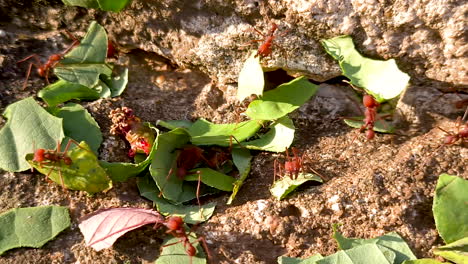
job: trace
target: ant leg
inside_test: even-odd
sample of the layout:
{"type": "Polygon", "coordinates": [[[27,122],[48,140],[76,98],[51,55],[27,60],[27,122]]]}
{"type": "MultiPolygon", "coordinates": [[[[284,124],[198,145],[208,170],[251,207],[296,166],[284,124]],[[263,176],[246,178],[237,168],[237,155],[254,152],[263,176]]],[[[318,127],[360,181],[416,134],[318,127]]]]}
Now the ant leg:
{"type": "Polygon", "coordinates": [[[28,69],[25,80],[23,85],[22,90],[25,90],[27,86],[28,80],[32,69],[33,63],[30,63],[28,69]]]}

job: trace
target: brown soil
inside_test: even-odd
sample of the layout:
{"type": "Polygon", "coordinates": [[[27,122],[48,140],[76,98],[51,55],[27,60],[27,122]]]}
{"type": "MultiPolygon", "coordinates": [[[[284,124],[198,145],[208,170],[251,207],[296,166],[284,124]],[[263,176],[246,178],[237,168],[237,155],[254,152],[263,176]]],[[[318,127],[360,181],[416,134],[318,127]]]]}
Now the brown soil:
{"type": "MultiPolygon", "coordinates": [[[[321,84],[320,92],[291,116],[298,130],[293,145],[312,158],[308,165],[326,176],[327,180],[323,185],[310,184],[303,186],[288,198],[277,202],[268,192],[273,179],[273,162],[279,155],[265,152],[254,152],[252,171],[233,204],[229,206],[225,204],[229,194],[221,194],[204,200],[216,201],[218,205],[212,218],[197,229],[198,234],[205,237],[213,257],[211,263],[276,263],[277,256],[307,257],[317,253],[328,255],[336,252],[337,246],[331,236],[333,223],[342,223],[341,230],[345,236],[369,238],[396,230],[407,242],[418,257],[432,257],[431,248],[442,244],[435,227],[431,211],[433,192],[439,173],[451,173],[467,178],[468,149],[459,144],[446,146],[434,152],[444,139],[444,133],[436,127],[451,131],[455,130],[455,117],[463,113],[446,116],[436,114],[439,103],[451,108],[450,96],[432,104],[427,103],[418,105],[417,114],[424,121],[417,125],[406,123],[403,118],[397,124],[400,129],[393,135],[378,134],[374,140],[368,142],[362,133],[354,141],[357,131],[343,124],[339,117],[354,115],[355,106],[345,95],[353,92],[348,88],[331,84],[321,84]]],[[[60,205],[71,206],[72,227],[40,249],[23,248],[10,250],[0,258],[0,263],[147,263],[156,260],[160,250],[161,236],[149,226],[129,233],[120,239],[112,248],[98,252],[86,247],[77,226],[80,217],[101,208],[121,206],[150,208],[152,203],[139,196],[135,179],[115,184],[113,190],[90,197],[81,192],[68,191],[45,181],[43,175],[28,172],[18,173],[2,172],[0,176],[0,213],[12,208],[46,205],[60,205]]],[[[109,136],[110,121],[107,116],[111,109],[122,106],[133,108],[138,116],[147,121],[206,118],[220,124],[237,120],[232,103],[235,87],[217,87],[204,75],[196,71],[176,69],[155,54],[135,50],[121,56],[119,60],[130,68],[129,86],[121,97],[81,103],[90,111],[102,128],[105,140],[100,151],[100,157],[112,161],[125,159],[125,145],[120,139],[109,136]]],[[[7,105],[29,96],[34,96],[46,83],[33,72],[26,90],[21,90],[27,65],[15,65],[17,61],[32,53],[41,54],[42,59],[65,48],[70,42],[58,32],[19,31],[13,26],[1,31],[6,37],[0,38],[0,110],[4,110],[7,105]]],[[[411,92],[430,91],[430,87],[410,87],[411,92]]],[[[274,71],[269,77],[280,73],[274,71]]]]}

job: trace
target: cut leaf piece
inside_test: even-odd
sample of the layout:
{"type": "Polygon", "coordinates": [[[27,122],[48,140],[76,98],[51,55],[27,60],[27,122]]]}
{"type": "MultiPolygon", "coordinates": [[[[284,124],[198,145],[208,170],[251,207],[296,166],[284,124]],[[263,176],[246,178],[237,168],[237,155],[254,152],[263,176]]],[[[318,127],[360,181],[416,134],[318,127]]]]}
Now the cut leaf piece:
{"type": "Polygon", "coordinates": [[[56,162],[41,162],[33,161],[34,154],[27,154],[26,159],[33,167],[43,174],[47,176],[53,181],[62,186],[62,178],[63,180],[63,184],[67,189],[85,191],[90,194],[107,190],[112,187],[112,183],[103,168],[99,166],[98,159],[87,144],[83,141],[76,147],[70,150],[65,155],[70,158],[72,163],[69,165],[65,164],[63,160],[56,162]]]}
{"type": "Polygon", "coordinates": [[[25,155],[34,151],[33,146],[37,149],[42,148],[47,149],[51,149],[55,148],[57,141],[61,141],[64,137],[62,122],[61,118],[54,117],[37,104],[33,98],[29,97],[8,106],[3,114],[6,119],[8,119],[6,123],[0,131],[0,168],[10,172],[27,170],[31,167],[25,159],[25,155]]]}
{"type": "Polygon", "coordinates": [[[148,224],[164,223],[165,219],[157,212],[150,209],[128,208],[113,208],[109,209],[102,209],[86,216],[80,220],[79,228],[84,237],[87,246],[91,246],[94,250],[99,251],[111,247],[116,240],[123,235],[128,232],[148,224]]]}
{"type": "Polygon", "coordinates": [[[309,82],[306,77],[299,77],[287,83],[283,84],[272,90],[265,92],[262,98],[251,102],[246,111],[246,115],[255,120],[273,120],[278,119],[297,109],[312,97],[318,91],[318,86],[309,82]]]}
{"type": "MultiPolygon", "coordinates": [[[[382,133],[394,133],[395,128],[388,122],[384,120],[380,119],[375,121],[373,129],[374,131],[382,133]]],[[[364,117],[360,116],[358,117],[353,117],[349,119],[346,118],[342,120],[347,124],[347,125],[351,127],[360,129],[364,123],[363,121],[364,117]]]]}
{"type": "Polygon", "coordinates": [[[0,214],[0,256],[9,249],[21,247],[29,247],[40,248],[46,243],[54,238],[61,232],[70,226],[70,217],[68,212],[68,208],[59,206],[44,206],[40,207],[18,208],[10,210],[4,213],[0,214]]]}
{"type": "Polygon", "coordinates": [[[362,56],[355,48],[351,37],[346,35],[324,40],[320,40],[327,53],[331,55],[334,59],[338,61],[344,75],[350,79],[353,85],[363,88],[369,94],[373,95],[378,102],[382,102],[396,97],[401,94],[408,84],[410,78],[409,75],[399,70],[394,59],[386,61],[373,60],[362,56]]]}
{"type": "Polygon", "coordinates": [[[242,142],[247,139],[253,136],[261,127],[262,123],[255,120],[246,121],[238,123],[228,124],[214,124],[208,121],[203,119],[198,119],[188,130],[191,137],[191,142],[196,145],[217,145],[226,147],[237,143],[235,139],[240,142],[242,142]]]}
{"type": "Polygon", "coordinates": [[[441,174],[437,183],[433,204],[433,210],[436,227],[440,235],[446,243],[451,243],[463,238],[468,237],[468,181],[456,176],[445,174],[441,174]]]}
{"type": "Polygon", "coordinates": [[[285,116],[279,119],[270,126],[270,130],[265,134],[260,136],[260,138],[252,141],[244,142],[243,146],[249,149],[268,151],[277,152],[282,152],[291,145],[294,139],[295,128],[292,120],[289,117],[285,116]]]}
{"type": "Polygon", "coordinates": [[[248,176],[251,169],[251,161],[252,157],[249,150],[242,148],[233,148],[231,153],[234,165],[236,166],[239,172],[239,178],[234,182],[233,187],[232,193],[227,202],[228,205],[232,203],[239,190],[248,176]]]}
{"type": "Polygon", "coordinates": [[[465,237],[461,239],[447,245],[438,248],[434,250],[434,254],[440,256],[457,264],[467,264],[468,262],[468,237],[465,237]]]}
{"type": "Polygon", "coordinates": [[[190,183],[185,183],[175,175],[172,168],[176,165],[177,153],[176,149],[180,149],[187,144],[190,138],[189,134],[183,129],[178,128],[169,132],[159,135],[155,143],[156,150],[150,167],[150,172],[159,190],[161,190],[163,197],[176,203],[181,203],[196,198],[196,187],[188,184],[190,183]]]}
{"type": "Polygon", "coordinates": [[[81,40],[79,45],[66,54],[62,60],[57,65],[53,70],[57,77],[68,82],[80,84],[88,87],[92,87],[98,84],[100,74],[110,76],[112,72],[112,66],[105,63],[108,42],[107,35],[104,28],[94,21],[90,25],[85,37],[81,40]]]}
{"type": "Polygon", "coordinates": [[[85,86],[76,83],[72,83],[62,80],[58,80],[58,81],[45,87],[45,88],[39,91],[38,96],[43,100],[50,106],[55,106],[61,103],[63,103],[72,99],[87,100],[94,100],[100,98],[99,93],[85,86]]]}
{"type": "Polygon", "coordinates": [[[333,236],[337,242],[340,249],[344,250],[349,249],[365,244],[377,244],[387,248],[395,253],[395,263],[397,264],[401,263],[406,260],[412,260],[416,259],[416,257],[411,250],[404,240],[395,232],[391,232],[379,237],[371,239],[365,239],[345,238],[337,229],[337,225],[333,225],[334,234],[333,236]]]}
{"type": "Polygon", "coordinates": [[[305,259],[294,258],[283,256],[278,257],[278,264],[315,264],[317,260],[323,259],[323,256],[319,255],[321,254],[317,254],[315,255],[305,259]]]}
{"type": "Polygon", "coordinates": [[[167,129],[172,130],[178,128],[185,128],[187,129],[191,127],[193,123],[191,121],[185,120],[167,120],[169,121],[158,120],[156,124],[157,126],[161,126],[167,129]]]}
{"type": "Polygon", "coordinates": [[[316,264],[372,264],[376,263],[383,264],[393,264],[395,257],[395,253],[385,247],[374,244],[364,244],[347,250],[343,250],[339,251],[332,255],[328,256],[316,261],[316,264]]]}
{"type": "Polygon", "coordinates": [[[84,140],[97,155],[97,153],[103,139],[101,131],[99,126],[95,120],[85,108],[78,104],[72,103],[68,103],[63,107],[54,112],[53,114],[58,117],[63,118],[63,124],[65,135],[79,142],[84,140]]]}
{"type": "Polygon", "coordinates": [[[224,174],[212,169],[208,168],[197,168],[190,171],[190,174],[185,177],[185,181],[198,181],[199,177],[201,178],[201,182],[211,187],[224,191],[232,191],[233,187],[233,183],[235,182],[235,178],[224,174]]]}
{"type": "Polygon", "coordinates": [[[169,239],[165,239],[161,247],[162,251],[159,258],[156,260],[155,264],[170,264],[181,263],[202,264],[206,264],[207,262],[201,246],[198,242],[196,237],[194,233],[188,235],[190,243],[196,248],[197,252],[195,256],[188,256],[185,247],[184,243],[180,242],[180,238],[173,237],[169,239]]]}
{"type": "Polygon", "coordinates": [[[130,0],[62,0],[62,1],[65,5],[76,6],[84,7],[89,8],[93,8],[95,9],[99,8],[105,11],[110,11],[117,12],[121,10],[132,1],[130,0]]]}
{"type": "Polygon", "coordinates": [[[278,180],[274,183],[270,189],[270,191],[274,197],[278,199],[279,200],[284,199],[287,195],[293,191],[298,187],[308,181],[312,181],[323,182],[323,180],[318,176],[314,174],[309,173],[305,174],[303,173],[299,173],[297,178],[292,180],[289,176],[285,176],[279,180],[278,180]]]}
{"type": "Polygon", "coordinates": [[[253,94],[260,96],[262,95],[264,87],[264,77],[263,70],[260,63],[260,56],[256,56],[257,51],[251,51],[249,58],[245,62],[239,74],[238,83],[237,100],[241,101],[253,94]]]}
{"type": "Polygon", "coordinates": [[[128,68],[121,69],[116,67],[113,71],[113,74],[117,73],[115,75],[109,76],[105,75],[101,75],[97,85],[91,88],[100,94],[100,97],[104,98],[115,97],[121,95],[125,89],[128,83],[128,68]],[[120,71],[116,73],[116,68],[120,71]]]}
{"type": "MultiPolygon", "coordinates": [[[[429,259],[425,258],[427,259],[408,260],[404,261],[403,264],[445,264],[441,262],[437,260],[433,259],[429,259]]],[[[448,263],[444,263],[446,264],[448,263]]]]}

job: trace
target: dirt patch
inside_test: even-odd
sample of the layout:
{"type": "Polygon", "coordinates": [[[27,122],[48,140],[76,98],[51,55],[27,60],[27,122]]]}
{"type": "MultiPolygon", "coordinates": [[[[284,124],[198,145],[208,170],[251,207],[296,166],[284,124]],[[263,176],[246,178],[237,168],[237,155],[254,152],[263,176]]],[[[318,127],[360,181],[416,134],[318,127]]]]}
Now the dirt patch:
{"type": "MultiPolygon", "coordinates": [[[[218,205],[212,218],[197,228],[196,232],[206,238],[213,257],[212,263],[275,263],[278,256],[307,257],[316,253],[327,255],[338,250],[331,236],[333,223],[342,223],[341,230],[345,236],[371,238],[393,230],[403,236],[418,257],[431,257],[431,248],[443,244],[436,232],[431,210],[434,187],[440,173],[449,173],[468,178],[466,163],[468,159],[468,149],[460,144],[443,147],[435,151],[443,140],[444,134],[438,127],[451,131],[455,129],[455,115],[445,117],[425,112],[437,112],[438,103],[421,105],[417,111],[422,120],[432,120],[415,125],[402,121],[397,124],[402,128],[394,135],[378,135],[372,142],[365,141],[363,134],[356,136],[357,131],[344,125],[339,117],[354,115],[355,105],[346,96],[351,90],[332,84],[322,84],[320,92],[291,116],[297,128],[294,146],[312,158],[308,165],[318,171],[328,179],[323,185],[304,185],[289,198],[279,202],[272,198],[268,189],[273,181],[273,163],[278,154],[254,152],[252,172],[231,206],[225,205],[229,194],[208,197],[204,201],[216,201],[218,205]]],[[[115,184],[113,190],[90,197],[80,192],[66,191],[54,184],[49,184],[37,173],[1,173],[0,180],[0,212],[11,208],[53,204],[70,206],[73,226],[40,249],[14,249],[2,256],[0,263],[152,263],[158,257],[162,234],[145,227],[125,235],[110,249],[97,252],[85,246],[76,224],[79,218],[100,208],[123,206],[150,208],[152,203],[139,196],[135,179],[115,184]]],[[[208,77],[199,72],[176,68],[155,54],[137,50],[121,55],[120,62],[129,66],[129,84],[122,97],[82,103],[91,113],[100,125],[106,139],[100,150],[100,157],[110,161],[125,160],[125,145],[120,139],[109,136],[110,121],[107,116],[111,109],[122,106],[133,108],[142,119],[153,123],[160,119],[194,119],[202,117],[220,123],[233,122],[236,118],[234,99],[234,86],[217,87],[208,77]]],[[[0,40],[1,61],[0,80],[0,107],[2,112],[7,105],[37,93],[44,85],[44,81],[33,73],[26,90],[21,90],[27,65],[16,65],[17,61],[32,53],[38,53],[46,57],[65,48],[70,42],[57,32],[44,34],[29,32],[27,39],[21,38],[19,33],[13,30],[1,30],[7,37],[0,40]]],[[[419,87],[411,87],[412,91],[417,91],[419,87]]]]}

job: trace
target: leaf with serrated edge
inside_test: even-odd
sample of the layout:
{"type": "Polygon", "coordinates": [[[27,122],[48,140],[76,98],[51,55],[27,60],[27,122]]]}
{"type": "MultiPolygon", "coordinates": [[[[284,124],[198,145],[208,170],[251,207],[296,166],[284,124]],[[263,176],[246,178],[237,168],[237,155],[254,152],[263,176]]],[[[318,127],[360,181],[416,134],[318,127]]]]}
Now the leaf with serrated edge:
{"type": "Polygon", "coordinates": [[[148,224],[164,223],[164,218],[156,211],[150,209],[130,208],[113,208],[109,209],[102,209],[86,216],[80,220],[79,228],[84,237],[87,246],[91,246],[94,250],[99,251],[111,247],[116,240],[123,235],[128,232],[148,224]]]}
{"type": "Polygon", "coordinates": [[[0,255],[10,249],[20,247],[29,247],[40,248],[46,243],[51,240],[61,232],[70,226],[70,218],[68,208],[59,206],[42,206],[40,207],[16,208],[0,214],[0,255]]]}
{"type": "Polygon", "coordinates": [[[251,51],[249,58],[245,62],[239,74],[238,82],[237,99],[241,101],[253,94],[258,95],[262,95],[264,87],[264,77],[262,68],[260,62],[260,57],[256,55],[257,51],[251,51]]]}
{"type": "Polygon", "coordinates": [[[8,106],[3,114],[6,119],[8,119],[6,123],[0,131],[0,168],[10,172],[19,171],[23,171],[31,168],[25,158],[26,154],[34,151],[34,148],[53,149],[56,147],[57,141],[61,141],[64,137],[64,135],[61,118],[54,117],[37,104],[33,98],[30,97],[14,103],[8,106]]]}
{"type": "Polygon", "coordinates": [[[394,98],[401,94],[403,90],[407,87],[410,78],[409,75],[399,70],[394,59],[383,61],[370,59],[362,56],[355,48],[351,37],[346,35],[337,37],[330,39],[320,40],[327,53],[331,55],[334,59],[338,61],[342,70],[344,75],[349,78],[352,84],[356,86],[361,87],[368,93],[374,96],[377,101],[380,102],[394,98]]]}

